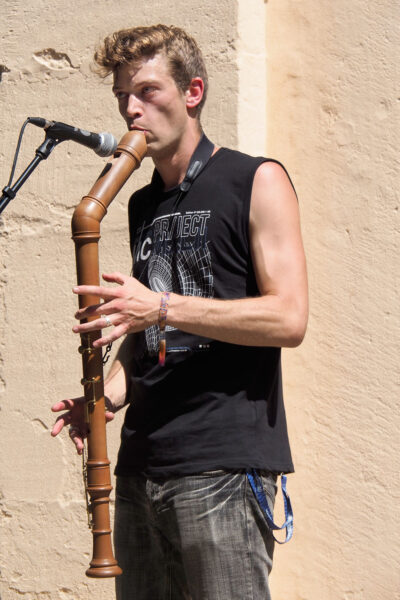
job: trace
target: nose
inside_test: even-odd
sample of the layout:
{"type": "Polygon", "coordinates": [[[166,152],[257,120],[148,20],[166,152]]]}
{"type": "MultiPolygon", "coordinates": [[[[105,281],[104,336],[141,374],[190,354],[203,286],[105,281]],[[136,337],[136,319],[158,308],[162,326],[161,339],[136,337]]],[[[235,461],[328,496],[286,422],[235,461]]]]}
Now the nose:
{"type": "Polygon", "coordinates": [[[135,119],[141,116],[143,113],[142,107],[140,102],[136,96],[132,94],[130,94],[128,98],[128,101],[126,107],[126,116],[132,119],[135,119]]]}

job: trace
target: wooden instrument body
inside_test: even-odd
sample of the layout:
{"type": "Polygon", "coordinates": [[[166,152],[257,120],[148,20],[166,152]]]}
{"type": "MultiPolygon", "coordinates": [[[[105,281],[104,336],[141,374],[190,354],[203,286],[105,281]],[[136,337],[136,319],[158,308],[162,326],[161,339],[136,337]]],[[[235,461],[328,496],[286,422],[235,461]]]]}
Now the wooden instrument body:
{"type": "MultiPolygon", "coordinates": [[[[92,516],[93,556],[86,574],[90,577],[112,577],[122,573],[113,555],[111,540],[111,532],[109,506],[109,497],[112,489],[110,471],[110,464],[107,453],[102,348],[93,348],[93,342],[101,336],[100,331],[80,335],[83,372],[82,383],[84,387],[86,419],[89,431],[87,439],[87,488],[90,498],[90,508],[92,516]]],[[[146,144],[144,134],[132,130],[123,136],[112,159],[107,164],[87,196],[84,196],[74,212],[72,220],[72,237],[75,244],[77,279],[78,285],[100,285],[98,244],[100,237],[100,224],[106,213],[109,205],[135,169],[139,167],[146,152],[146,144]]],[[[91,295],[79,295],[79,307],[82,308],[99,303],[99,297],[91,295]]]]}

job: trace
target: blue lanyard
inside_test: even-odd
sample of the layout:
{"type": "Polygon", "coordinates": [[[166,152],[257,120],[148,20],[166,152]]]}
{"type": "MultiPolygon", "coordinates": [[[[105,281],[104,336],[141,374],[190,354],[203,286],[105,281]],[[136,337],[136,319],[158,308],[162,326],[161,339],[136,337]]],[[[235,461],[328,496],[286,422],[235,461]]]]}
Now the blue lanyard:
{"type": "Polygon", "coordinates": [[[263,487],[261,479],[256,470],[252,468],[251,472],[247,472],[247,476],[250,484],[266,519],[267,523],[271,530],[279,530],[286,529],[286,539],[282,542],[278,540],[273,536],[276,542],[280,544],[283,544],[287,542],[292,538],[293,532],[293,512],[290,499],[286,489],[286,483],[287,479],[286,475],[281,474],[281,486],[284,503],[285,517],[285,521],[282,526],[278,526],[274,523],[273,516],[268,504],[263,487]]]}

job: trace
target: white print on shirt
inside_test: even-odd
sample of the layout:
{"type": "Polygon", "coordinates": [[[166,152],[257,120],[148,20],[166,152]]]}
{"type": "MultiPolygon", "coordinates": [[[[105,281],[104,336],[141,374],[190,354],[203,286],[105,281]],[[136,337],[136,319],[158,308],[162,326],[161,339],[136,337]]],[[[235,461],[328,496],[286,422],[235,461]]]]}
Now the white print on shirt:
{"type": "MultiPolygon", "coordinates": [[[[208,246],[207,235],[207,223],[211,215],[211,211],[188,211],[183,214],[176,212],[156,218],[150,224],[138,229],[135,234],[135,240],[133,252],[134,260],[134,274],[146,285],[152,290],[157,292],[168,291],[188,296],[213,297],[214,293],[211,256],[208,246]]],[[[153,353],[158,351],[159,340],[158,326],[152,326],[146,330],[146,339],[148,352],[153,353]]],[[[174,329],[167,326],[167,331],[174,329]]]]}

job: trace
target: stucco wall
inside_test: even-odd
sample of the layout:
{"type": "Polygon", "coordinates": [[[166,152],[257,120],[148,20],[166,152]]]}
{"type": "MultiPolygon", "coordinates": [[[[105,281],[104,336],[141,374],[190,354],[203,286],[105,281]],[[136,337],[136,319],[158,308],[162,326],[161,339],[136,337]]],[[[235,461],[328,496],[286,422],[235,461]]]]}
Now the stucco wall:
{"type": "MultiPolygon", "coordinates": [[[[311,289],[310,328],[301,348],[284,352],[286,400],[296,471],[289,484],[295,508],[296,528],[294,541],[276,551],[272,583],[275,600],[386,600],[399,597],[396,487],[399,469],[397,399],[398,296],[396,244],[398,231],[396,145],[399,127],[395,83],[399,78],[394,49],[398,11],[394,3],[352,1],[270,0],[183,2],[129,0],[50,3],[13,0],[3,8],[4,31],[0,41],[1,102],[0,186],[7,182],[18,131],[26,116],[40,116],[119,136],[125,131],[107,83],[99,81],[89,67],[95,44],[107,33],[131,24],[176,23],[196,35],[209,64],[211,91],[202,122],[214,141],[256,154],[265,152],[283,161],[291,172],[299,194],[311,289]]],[[[1,600],[113,598],[113,582],[89,580],[83,575],[91,556],[91,536],[86,523],[79,462],[66,436],[51,440],[49,433],[53,420],[48,407],[56,400],[81,393],[81,371],[76,338],[70,333],[77,301],[69,291],[75,282],[74,248],[70,236],[70,217],[81,196],[90,189],[103,164],[91,151],[66,141],[40,166],[0,218],[0,384],[2,463],[0,479],[1,525],[1,600]]],[[[147,160],[114,202],[102,226],[101,270],[129,270],[126,215],[128,193],[148,179],[152,164],[147,160]]],[[[30,126],[26,134],[17,171],[29,163],[44,133],[30,126]]],[[[109,455],[114,465],[121,418],[109,430],[109,455]]]]}
{"type": "MultiPolygon", "coordinates": [[[[64,142],[41,164],[3,214],[0,224],[1,302],[0,337],[1,425],[2,461],[0,484],[2,508],[1,557],[1,600],[48,598],[54,600],[110,599],[113,595],[113,581],[90,581],[84,574],[91,556],[92,538],[86,523],[80,460],[73,452],[67,434],[53,440],[49,434],[54,419],[48,408],[56,400],[81,394],[81,360],[77,351],[78,341],[71,331],[77,302],[70,292],[76,280],[73,242],[70,238],[70,223],[73,209],[92,186],[104,162],[89,150],[71,142],[64,142]]],[[[69,123],[94,131],[110,131],[119,139],[126,129],[112,96],[110,82],[102,82],[90,69],[94,46],[108,33],[131,24],[175,23],[194,33],[204,50],[213,84],[204,118],[210,136],[220,144],[236,146],[237,75],[235,46],[237,14],[235,2],[203,2],[201,11],[195,11],[196,2],[87,1],[53,2],[7,2],[4,7],[0,65],[4,65],[1,84],[1,188],[6,184],[20,127],[27,116],[40,116],[69,123]]],[[[101,270],[130,270],[126,210],[129,193],[148,180],[153,164],[148,158],[112,205],[102,225],[101,270]]],[[[42,130],[28,126],[24,140],[17,172],[27,165],[44,136],[42,130]]],[[[115,466],[121,417],[109,432],[109,456],[115,466]]]]}
{"type": "Polygon", "coordinates": [[[384,600],[400,598],[399,532],[399,371],[398,364],[399,342],[399,178],[398,141],[399,137],[398,56],[400,7],[397,2],[327,1],[269,0],[266,10],[267,76],[267,152],[283,161],[293,176],[299,195],[310,282],[310,318],[307,336],[301,348],[285,352],[287,410],[297,473],[290,481],[296,516],[296,534],[289,546],[277,549],[273,580],[275,600],[384,600]]]}

